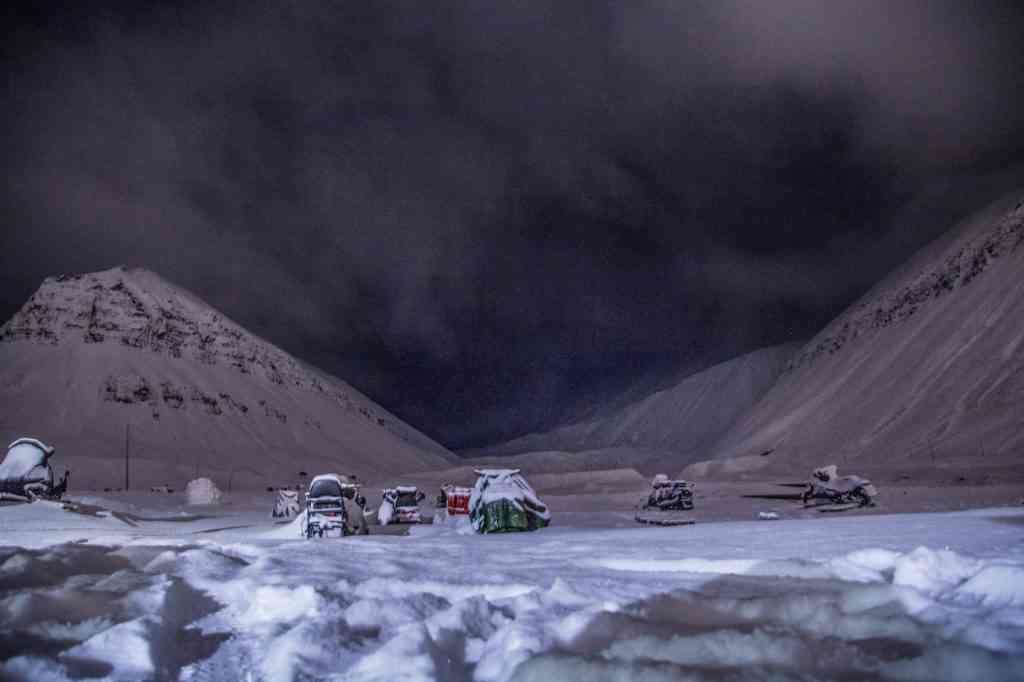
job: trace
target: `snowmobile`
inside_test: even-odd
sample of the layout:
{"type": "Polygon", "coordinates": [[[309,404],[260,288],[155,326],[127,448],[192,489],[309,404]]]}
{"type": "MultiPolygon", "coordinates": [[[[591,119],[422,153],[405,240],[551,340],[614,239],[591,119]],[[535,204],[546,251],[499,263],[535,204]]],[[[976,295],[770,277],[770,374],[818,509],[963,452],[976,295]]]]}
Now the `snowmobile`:
{"type": "Polygon", "coordinates": [[[550,512],[517,469],[507,470],[485,470],[476,470],[479,477],[473,489],[469,502],[470,519],[474,530],[478,533],[490,533],[524,531],[531,531],[548,526],[551,518],[550,512]]]}
{"type": "Polygon", "coordinates": [[[404,523],[417,524],[423,522],[418,504],[425,498],[425,494],[421,492],[414,486],[398,486],[394,488],[387,488],[382,491],[382,502],[378,510],[378,520],[381,525],[387,525],[391,523],[404,523]]]}
{"type": "Polygon", "coordinates": [[[55,451],[53,447],[33,438],[19,438],[9,445],[5,458],[0,465],[0,500],[26,501],[30,502],[39,499],[60,500],[67,489],[70,471],[65,471],[60,483],[54,484],[54,473],[48,461],[55,451]]]}
{"type": "Polygon", "coordinates": [[[652,481],[651,488],[647,501],[639,509],[634,519],[639,523],[653,525],[688,525],[694,523],[693,519],[682,513],[693,509],[693,483],[683,480],[671,480],[664,474],[657,474],[652,481]]]}
{"type": "Polygon", "coordinates": [[[815,469],[801,498],[805,507],[821,507],[820,511],[843,511],[857,507],[874,506],[877,489],[869,480],[856,476],[838,476],[836,464],[815,469]]]}
{"type": "Polygon", "coordinates": [[[348,534],[348,518],[343,491],[343,480],[336,474],[324,474],[313,477],[306,495],[306,508],[303,535],[308,539],[334,535],[341,538],[348,534]]]}

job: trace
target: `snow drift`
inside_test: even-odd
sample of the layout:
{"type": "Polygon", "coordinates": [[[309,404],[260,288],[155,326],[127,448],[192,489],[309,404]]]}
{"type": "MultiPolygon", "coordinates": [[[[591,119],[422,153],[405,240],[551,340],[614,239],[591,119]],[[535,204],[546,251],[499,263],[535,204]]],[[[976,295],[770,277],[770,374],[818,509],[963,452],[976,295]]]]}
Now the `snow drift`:
{"type": "MultiPolygon", "coordinates": [[[[836,521],[778,522],[767,535],[760,523],[710,524],[681,533],[668,529],[607,531],[554,528],[542,536],[517,534],[482,537],[443,524],[419,526],[398,552],[393,538],[351,538],[335,542],[273,541],[265,533],[257,544],[129,541],[121,547],[72,543],[42,549],[0,548],[0,676],[13,680],[66,679],[89,673],[113,679],[230,679],[473,680],[484,681],[575,679],[863,679],[900,680],[1021,679],[1024,674],[1024,554],[965,553],[964,547],[1020,546],[1021,526],[992,523],[992,517],[1019,519],[1019,513],[1004,512],[878,517],[836,521]],[[787,558],[809,546],[821,549],[838,545],[853,548],[808,558],[787,558]],[[947,538],[958,550],[915,546],[912,540],[947,538]],[[884,528],[890,549],[870,544],[884,528]]],[[[271,531],[282,538],[297,538],[283,527],[271,531]]]]}

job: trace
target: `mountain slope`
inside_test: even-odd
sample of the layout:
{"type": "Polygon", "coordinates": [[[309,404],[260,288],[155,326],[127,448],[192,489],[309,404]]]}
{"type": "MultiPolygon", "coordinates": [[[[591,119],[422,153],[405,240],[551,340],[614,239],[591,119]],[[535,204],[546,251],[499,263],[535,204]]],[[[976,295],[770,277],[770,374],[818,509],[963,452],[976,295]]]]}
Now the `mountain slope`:
{"type": "Polygon", "coordinates": [[[633,449],[637,461],[650,460],[675,466],[706,458],[708,450],[744,411],[755,403],[771,386],[798,346],[784,345],[758,350],[687,376],[676,384],[618,408],[601,413],[596,417],[571,424],[543,433],[527,435],[475,454],[490,456],[561,450],[560,456],[567,457],[565,453],[613,449],[616,464],[628,464],[623,458],[623,448],[633,449]]]}
{"type": "Polygon", "coordinates": [[[715,445],[714,456],[727,461],[698,466],[689,473],[739,472],[751,469],[802,470],[816,464],[854,462],[873,471],[946,467],[1011,470],[1024,460],[1024,202],[1017,196],[1000,202],[961,224],[925,248],[839,316],[801,350],[775,386],[715,445]],[[771,449],[769,457],[756,456],[771,449]]]}
{"type": "Polygon", "coordinates": [[[0,434],[9,439],[21,434],[37,436],[58,447],[56,461],[72,468],[74,486],[123,486],[126,437],[130,451],[132,486],[180,482],[198,473],[214,476],[218,483],[252,487],[292,481],[297,471],[337,470],[370,476],[447,466],[455,456],[340,380],[308,366],[242,328],[189,293],[144,270],[119,268],[91,274],[47,279],[19,312],[0,329],[0,434]]]}

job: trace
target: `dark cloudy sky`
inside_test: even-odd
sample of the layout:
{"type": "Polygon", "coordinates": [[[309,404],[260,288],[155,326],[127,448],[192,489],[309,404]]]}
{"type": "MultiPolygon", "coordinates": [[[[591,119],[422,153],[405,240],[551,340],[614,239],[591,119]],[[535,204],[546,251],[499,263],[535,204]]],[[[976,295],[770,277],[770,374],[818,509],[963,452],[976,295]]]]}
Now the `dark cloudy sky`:
{"type": "Polygon", "coordinates": [[[192,290],[246,326],[348,380],[422,429],[453,446],[478,444],[551,423],[581,400],[623,387],[639,377],[710,363],[760,346],[808,337],[881,275],[961,215],[1024,179],[1024,24],[1018,2],[752,0],[430,1],[359,2],[30,3],[5,9],[2,240],[0,244],[0,314],[7,319],[47,274],[103,269],[120,263],[147,267],[192,290]]]}

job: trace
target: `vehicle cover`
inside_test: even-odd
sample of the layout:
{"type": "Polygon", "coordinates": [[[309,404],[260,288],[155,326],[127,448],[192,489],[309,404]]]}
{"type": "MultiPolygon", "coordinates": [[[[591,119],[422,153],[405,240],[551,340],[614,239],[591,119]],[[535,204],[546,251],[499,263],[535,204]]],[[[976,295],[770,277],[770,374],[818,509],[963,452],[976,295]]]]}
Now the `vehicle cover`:
{"type": "Polygon", "coordinates": [[[0,465],[0,497],[12,498],[22,500],[43,497],[60,499],[66,488],[68,476],[67,471],[60,485],[55,486],[53,471],[48,461],[54,452],[54,448],[34,438],[19,438],[9,445],[6,455],[0,465]]]}
{"type": "Polygon", "coordinates": [[[273,518],[291,518],[298,515],[300,511],[299,494],[297,490],[282,488],[276,491],[275,505],[272,514],[273,518]]]}
{"type": "Polygon", "coordinates": [[[545,527],[550,523],[551,516],[549,510],[526,481],[518,469],[485,469],[476,471],[478,478],[471,495],[469,503],[470,520],[475,531],[479,533],[530,531],[545,527]]]}

